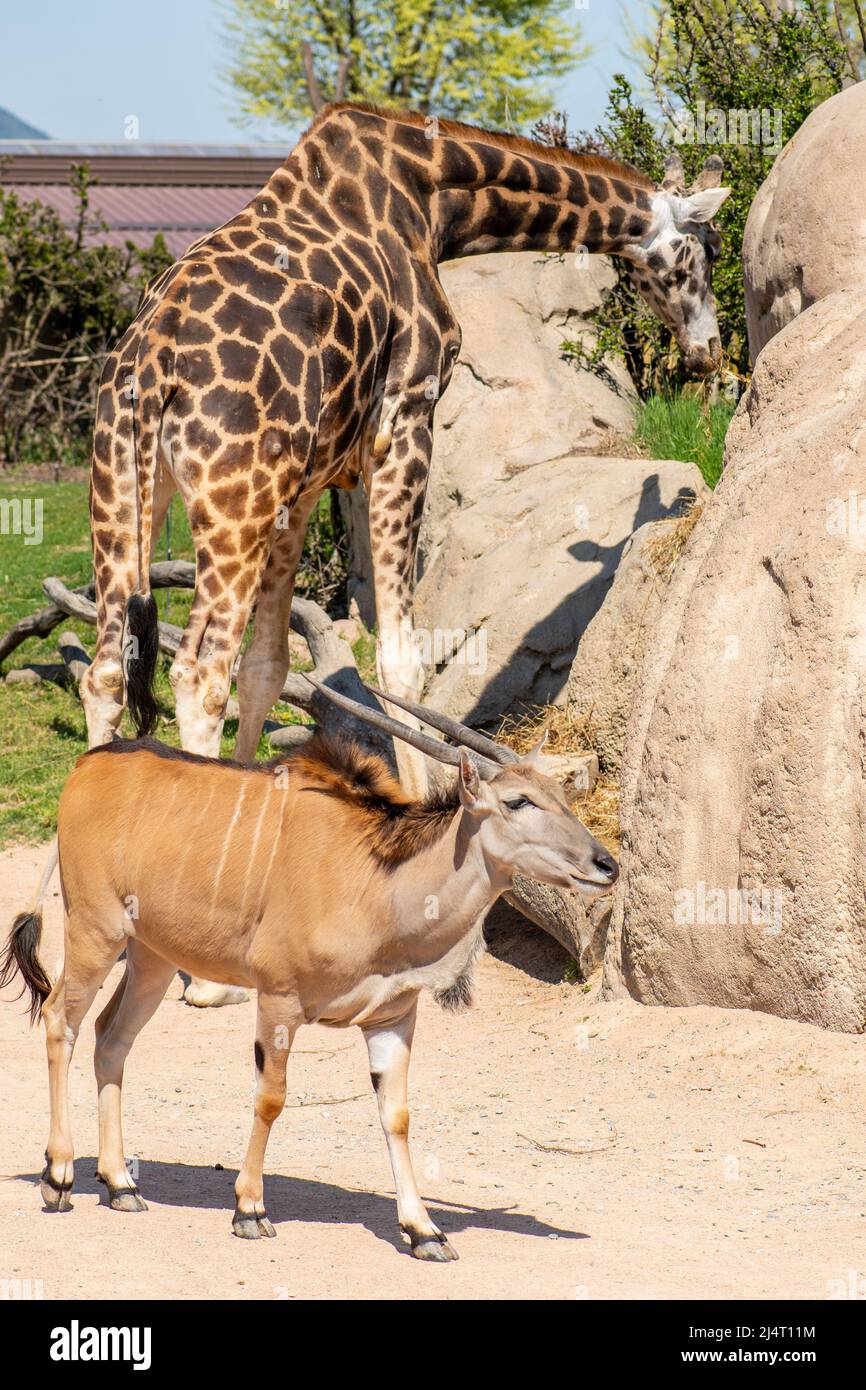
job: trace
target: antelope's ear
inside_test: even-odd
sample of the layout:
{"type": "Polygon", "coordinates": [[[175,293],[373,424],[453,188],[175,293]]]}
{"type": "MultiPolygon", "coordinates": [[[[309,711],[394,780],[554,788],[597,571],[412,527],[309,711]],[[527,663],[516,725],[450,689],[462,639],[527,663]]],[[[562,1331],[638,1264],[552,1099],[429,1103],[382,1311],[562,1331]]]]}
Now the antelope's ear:
{"type": "Polygon", "coordinates": [[[479,809],[481,798],[481,781],[478,770],[468,749],[462,746],[459,749],[458,787],[460,803],[466,810],[475,811],[479,809]]]}
{"type": "Polygon", "coordinates": [[[673,198],[674,219],[679,226],[689,222],[702,223],[711,221],[732,192],[731,187],[717,187],[695,192],[684,198],[673,198]]]}

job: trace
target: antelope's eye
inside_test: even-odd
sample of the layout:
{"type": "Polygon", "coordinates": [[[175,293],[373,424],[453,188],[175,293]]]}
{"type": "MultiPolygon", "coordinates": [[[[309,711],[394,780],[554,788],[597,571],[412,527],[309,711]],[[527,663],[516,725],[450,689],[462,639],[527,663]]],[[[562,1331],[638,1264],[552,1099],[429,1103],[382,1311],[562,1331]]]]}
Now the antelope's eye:
{"type": "Polygon", "coordinates": [[[535,804],[528,798],[524,797],[519,797],[515,799],[506,801],[505,804],[509,810],[516,811],[535,804]]]}

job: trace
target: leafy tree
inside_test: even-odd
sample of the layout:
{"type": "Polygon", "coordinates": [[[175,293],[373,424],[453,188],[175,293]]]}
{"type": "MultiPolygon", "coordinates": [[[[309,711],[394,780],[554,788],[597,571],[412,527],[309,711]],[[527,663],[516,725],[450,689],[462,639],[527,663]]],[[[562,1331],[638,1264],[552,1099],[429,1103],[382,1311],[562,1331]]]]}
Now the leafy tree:
{"type": "MultiPolygon", "coordinates": [[[[660,181],[666,156],[679,153],[689,181],[697,176],[708,154],[721,154],[725,165],[724,181],[733,191],[717,218],[725,245],[713,274],[725,363],[732,377],[745,379],[750,369],[742,278],[742,240],[749,208],[780,150],[816,106],[851,81],[853,30],[840,33],[836,7],[819,0],[666,0],[655,9],[655,28],[642,47],[651,100],[640,104],[625,77],[617,76],[602,124],[594,133],[570,141],[578,147],[604,151],[635,165],[660,181]],[[745,113],[766,113],[760,130],[745,113]],[[721,112],[723,121],[715,122],[713,111],[721,112]]],[[[568,353],[598,366],[605,352],[616,351],[625,358],[640,395],[677,388],[685,383],[678,347],[631,288],[626,266],[617,263],[618,283],[599,316],[599,345],[590,353],[580,343],[565,345],[568,353]]]]}
{"type": "Polygon", "coordinates": [[[242,119],[262,118],[292,126],[334,97],[406,106],[440,115],[506,125],[535,120],[551,105],[550,84],[586,57],[570,0],[404,0],[232,0],[226,20],[227,36],[237,53],[225,76],[240,97],[242,119]]]}
{"type": "Polygon", "coordinates": [[[31,461],[56,460],[62,455],[80,461],[88,452],[96,393],[105,354],[131,321],[145,283],[172,261],[161,236],[148,248],[107,246],[98,240],[106,225],[90,212],[90,179],[85,166],[76,167],[71,181],[78,203],[75,227],[69,231],[54,210],[36,200],[23,199],[0,185],[0,456],[17,460],[26,455],[31,461]]]}

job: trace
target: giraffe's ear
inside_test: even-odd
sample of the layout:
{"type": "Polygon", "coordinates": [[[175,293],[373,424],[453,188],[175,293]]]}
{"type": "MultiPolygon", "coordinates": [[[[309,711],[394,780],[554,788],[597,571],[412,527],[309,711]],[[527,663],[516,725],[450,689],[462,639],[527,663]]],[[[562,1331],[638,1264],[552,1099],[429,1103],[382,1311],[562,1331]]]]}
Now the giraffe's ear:
{"type": "Polygon", "coordinates": [[[711,221],[732,192],[731,187],[717,187],[695,192],[684,198],[676,197],[672,199],[674,219],[678,226],[691,222],[702,223],[711,221]]]}

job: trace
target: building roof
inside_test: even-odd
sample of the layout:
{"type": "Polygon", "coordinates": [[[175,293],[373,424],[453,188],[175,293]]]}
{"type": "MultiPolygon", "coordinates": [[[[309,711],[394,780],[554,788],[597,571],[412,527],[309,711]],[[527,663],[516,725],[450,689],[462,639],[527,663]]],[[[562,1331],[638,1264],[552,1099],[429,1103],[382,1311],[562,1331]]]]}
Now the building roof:
{"type": "Polygon", "coordinates": [[[78,203],[69,181],[74,166],[86,163],[95,182],[90,191],[90,209],[107,223],[109,232],[96,234],[90,239],[122,247],[128,240],[145,247],[161,232],[173,256],[180,256],[194,240],[230,219],[252,199],[290,152],[284,144],[229,145],[221,146],[114,144],[69,144],[53,141],[0,140],[0,183],[23,198],[37,199],[54,209],[67,227],[75,227],[78,203]]]}

